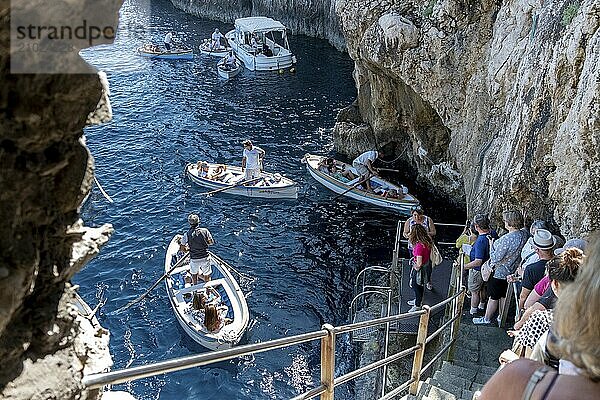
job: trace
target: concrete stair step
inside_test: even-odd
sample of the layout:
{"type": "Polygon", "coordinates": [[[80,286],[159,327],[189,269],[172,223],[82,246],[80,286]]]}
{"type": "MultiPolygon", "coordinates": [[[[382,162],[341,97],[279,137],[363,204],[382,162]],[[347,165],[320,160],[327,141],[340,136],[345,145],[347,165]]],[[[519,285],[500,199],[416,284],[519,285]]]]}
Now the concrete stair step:
{"type": "Polygon", "coordinates": [[[441,382],[435,379],[428,378],[426,382],[432,387],[427,393],[428,396],[431,397],[435,395],[438,396],[446,396],[444,397],[439,397],[445,399],[443,400],[460,399],[462,392],[462,388],[459,387],[446,382],[441,382]]]}
{"type": "Polygon", "coordinates": [[[472,381],[474,380],[478,372],[478,368],[468,368],[453,364],[447,361],[443,361],[443,365],[442,366],[441,371],[456,376],[472,381]]]}

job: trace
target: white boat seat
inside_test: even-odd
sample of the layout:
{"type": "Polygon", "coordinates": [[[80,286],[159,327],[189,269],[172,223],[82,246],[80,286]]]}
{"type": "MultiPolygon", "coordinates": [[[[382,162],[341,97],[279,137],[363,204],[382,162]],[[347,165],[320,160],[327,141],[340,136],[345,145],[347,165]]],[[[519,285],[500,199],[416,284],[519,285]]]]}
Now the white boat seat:
{"type": "Polygon", "coordinates": [[[175,290],[175,294],[183,296],[185,294],[194,292],[202,289],[209,286],[211,287],[215,287],[215,288],[220,285],[224,286],[226,283],[225,279],[221,278],[219,279],[212,280],[208,282],[202,282],[179,290],[175,290]]]}

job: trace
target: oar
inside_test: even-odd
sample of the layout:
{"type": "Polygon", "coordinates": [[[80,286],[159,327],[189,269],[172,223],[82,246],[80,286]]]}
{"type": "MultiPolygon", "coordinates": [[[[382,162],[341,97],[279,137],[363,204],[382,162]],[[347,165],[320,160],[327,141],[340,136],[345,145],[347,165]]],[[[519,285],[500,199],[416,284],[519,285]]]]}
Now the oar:
{"type": "Polygon", "coordinates": [[[218,189],[213,190],[208,192],[201,193],[201,195],[211,195],[220,192],[228,190],[236,187],[255,182],[261,179],[263,179],[263,177],[258,177],[260,178],[256,178],[249,180],[239,182],[233,185],[218,189]]]}
{"type": "Polygon", "coordinates": [[[368,180],[374,175],[370,174],[368,176],[362,180],[358,182],[354,185],[348,189],[334,197],[333,200],[335,200],[349,192],[368,180]]]}
{"type": "Polygon", "coordinates": [[[189,252],[188,252],[172,267],[153,284],[150,288],[145,291],[142,295],[130,302],[126,305],[114,311],[114,313],[119,313],[127,309],[133,305],[137,303],[143,299],[163,280],[168,276],[169,276],[172,271],[183,264],[186,259],[189,258],[189,252]]]}
{"type": "Polygon", "coordinates": [[[394,172],[399,173],[400,171],[396,169],[382,168],[378,168],[378,170],[383,171],[394,172]]]}
{"type": "Polygon", "coordinates": [[[112,199],[104,190],[95,176],[94,175],[94,180],[99,189],[106,199],[111,203],[113,203],[113,201],[112,199]]]}

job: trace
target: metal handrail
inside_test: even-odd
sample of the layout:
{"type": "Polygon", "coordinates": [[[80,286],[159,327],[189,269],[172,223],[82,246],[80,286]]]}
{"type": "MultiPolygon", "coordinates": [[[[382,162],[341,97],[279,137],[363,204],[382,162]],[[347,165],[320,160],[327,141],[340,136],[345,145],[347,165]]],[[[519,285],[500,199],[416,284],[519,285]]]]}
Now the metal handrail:
{"type": "Polygon", "coordinates": [[[461,316],[456,315],[450,319],[439,328],[427,337],[425,343],[427,344],[436,337],[447,327],[456,320],[456,319],[461,316]]]}
{"type": "Polygon", "coordinates": [[[334,330],[335,334],[345,333],[357,330],[362,328],[371,327],[384,324],[389,322],[393,322],[402,320],[421,315],[427,312],[424,310],[418,310],[413,312],[386,317],[345,325],[339,327],[335,327],[334,330]]]}
{"type": "Polygon", "coordinates": [[[172,372],[222,361],[224,361],[244,355],[248,355],[300,344],[325,337],[329,334],[327,330],[323,329],[321,330],[307,333],[294,336],[277,339],[271,341],[241,346],[209,353],[177,358],[165,361],[113,371],[85,376],[81,382],[88,388],[100,388],[105,385],[123,383],[132,380],[156,375],[161,373],[172,372]]]}
{"type": "Polygon", "coordinates": [[[441,308],[461,295],[462,292],[466,290],[463,288],[461,288],[461,289],[459,292],[435,305],[430,307],[432,312],[433,312],[441,308]]]}
{"type": "Polygon", "coordinates": [[[435,357],[431,358],[433,359],[421,369],[421,374],[424,374],[441,356],[446,350],[448,350],[455,340],[453,339],[448,343],[437,353],[435,357]]]}
{"type": "Polygon", "coordinates": [[[415,378],[410,378],[410,379],[384,396],[378,399],[379,400],[386,400],[391,399],[411,385],[411,384],[415,382],[415,378]]]}
{"type": "Polygon", "coordinates": [[[364,291],[358,294],[353,298],[349,307],[350,310],[352,310],[356,301],[360,298],[366,295],[371,294],[378,294],[383,296],[387,296],[387,293],[385,292],[374,290],[367,290],[369,291],[364,291]]]}
{"type": "Polygon", "coordinates": [[[334,379],[334,386],[338,386],[343,384],[390,363],[393,362],[413,353],[420,348],[419,344],[414,346],[393,355],[377,361],[358,369],[346,374],[334,379]]]}
{"type": "Polygon", "coordinates": [[[362,274],[367,272],[368,271],[384,272],[389,273],[390,271],[389,269],[384,267],[378,266],[368,266],[363,269],[358,273],[356,278],[355,281],[355,287],[358,286],[358,282],[362,274]]]}
{"type": "Polygon", "coordinates": [[[290,400],[302,400],[311,399],[326,392],[327,389],[325,385],[321,384],[321,385],[317,387],[295,397],[290,400]]]}

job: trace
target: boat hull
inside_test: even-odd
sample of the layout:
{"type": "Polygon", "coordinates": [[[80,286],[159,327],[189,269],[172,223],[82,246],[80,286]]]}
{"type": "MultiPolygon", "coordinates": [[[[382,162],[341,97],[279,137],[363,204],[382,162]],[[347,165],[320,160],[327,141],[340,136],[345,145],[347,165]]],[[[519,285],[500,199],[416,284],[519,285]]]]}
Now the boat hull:
{"type": "Polygon", "coordinates": [[[231,47],[222,47],[218,49],[211,49],[210,44],[210,42],[206,42],[202,44],[199,47],[201,54],[207,55],[215,57],[223,57],[225,56],[231,51],[231,47]]]}
{"type": "MultiPolygon", "coordinates": [[[[368,193],[357,188],[349,190],[354,185],[350,184],[345,184],[335,179],[318,169],[318,164],[325,157],[307,154],[305,158],[307,169],[311,176],[321,184],[334,192],[355,200],[375,206],[395,210],[406,215],[410,215],[410,208],[419,204],[419,201],[411,195],[406,195],[405,199],[390,199],[376,194],[368,193]]],[[[389,182],[379,178],[378,180],[385,184],[389,188],[393,188],[401,191],[401,188],[389,182]]]]}
{"type": "MultiPolygon", "coordinates": [[[[228,189],[223,193],[248,197],[265,198],[278,198],[297,199],[298,195],[298,187],[294,181],[284,177],[281,180],[282,186],[241,186],[228,189]]],[[[196,164],[188,164],[185,169],[186,174],[191,181],[199,185],[212,190],[220,189],[234,185],[236,181],[226,183],[199,177],[198,174],[196,164]]],[[[241,175],[241,167],[227,166],[228,170],[240,175],[235,178],[238,182],[242,180],[241,175]]],[[[267,179],[273,178],[275,174],[264,172],[261,174],[267,179]]],[[[209,164],[210,168],[215,168],[216,164],[209,164]]]]}
{"type": "Polygon", "coordinates": [[[224,67],[224,63],[220,62],[217,65],[217,70],[220,77],[224,79],[229,79],[234,77],[240,73],[242,66],[237,61],[235,67],[236,68],[229,69],[224,67]]]}
{"type": "MultiPolygon", "coordinates": [[[[197,343],[211,350],[218,350],[230,348],[239,343],[249,323],[249,311],[245,297],[239,285],[231,273],[230,268],[223,260],[211,253],[212,275],[213,279],[206,284],[202,283],[195,286],[182,285],[183,275],[187,273],[189,266],[189,261],[176,269],[165,279],[165,285],[170,303],[179,324],[184,332],[197,343]],[[212,286],[216,288],[222,288],[224,301],[231,313],[232,323],[225,325],[218,331],[214,333],[207,332],[205,327],[194,318],[190,311],[191,307],[191,297],[194,290],[212,286]],[[186,294],[190,294],[188,299],[184,301],[186,294]]],[[[174,266],[178,259],[177,254],[179,247],[176,236],[172,240],[168,247],[165,259],[165,274],[174,266]]]]}
{"type": "Polygon", "coordinates": [[[193,51],[191,50],[176,51],[170,52],[163,52],[159,53],[151,52],[147,51],[142,48],[138,48],[138,54],[143,57],[154,59],[167,59],[171,60],[180,59],[193,60],[193,51]]]}

